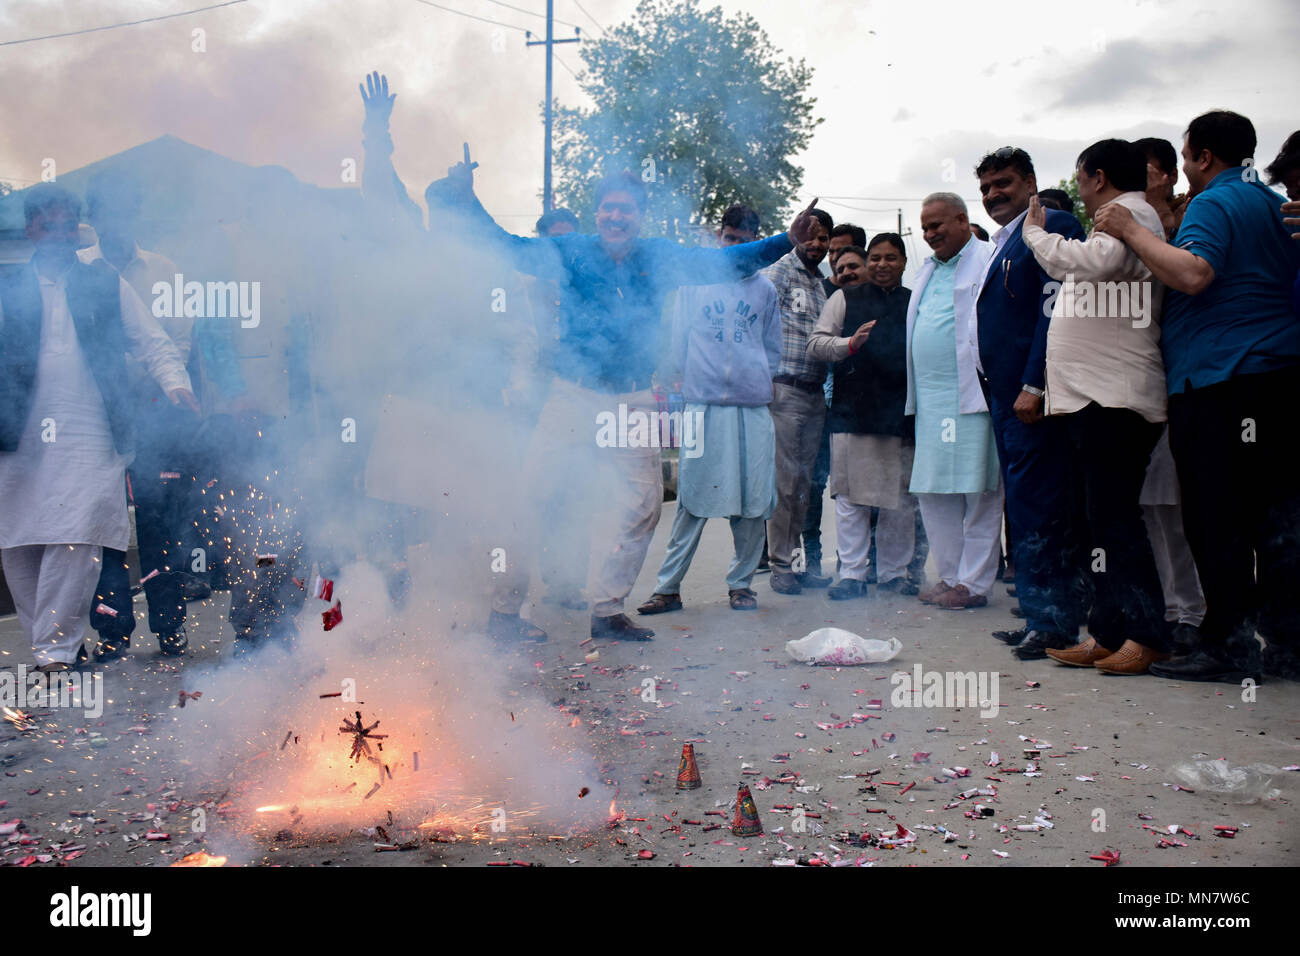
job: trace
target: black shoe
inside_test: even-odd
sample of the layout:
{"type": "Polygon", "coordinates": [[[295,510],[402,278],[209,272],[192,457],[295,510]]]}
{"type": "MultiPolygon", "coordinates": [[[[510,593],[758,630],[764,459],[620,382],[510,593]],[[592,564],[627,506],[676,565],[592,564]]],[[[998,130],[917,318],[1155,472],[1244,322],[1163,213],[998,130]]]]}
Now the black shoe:
{"type": "Polygon", "coordinates": [[[1025,613],[1018,604],[1009,609],[1012,616],[1018,619],[1025,619],[1026,617],[1025,613]]]}
{"type": "Polygon", "coordinates": [[[828,576],[824,576],[819,573],[814,573],[807,569],[806,571],[797,575],[801,588],[816,589],[828,588],[832,582],[832,578],[828,576]]]}
{"type": "Polygon", "coordinates": [[[200,602],[211,597],[212,589],[209,584],[197,576],[186,574],[183,578],[182,592],[184,602],[200,602]]]}
{"type": "Polygon", "coordinates": [[[1239,683],[1248,678],[1253,679],[1257,684],[1262,683],[1258,658],[1254,661],[1243,661],[1223,648],[1210,645],[1190,654],[1155,663],[1150,666],[1150,673],[1156,676],[1181,681],[1239,683]]]}
{"type": "Polygon", "coordinates": [[[1035,660],[1047,658],[1046,650],[1051,649],[1064,650],[1075,646],[1077,640],[1056,632],[1040,631],[1035,630],[1029,632],[1023,641],[1013,648],[1012,652],[1014,656],[1021,660],[1035,660]]]}
{"type": "Polygon", "coordinates": [[[125,654],[130,642],[130,635],[124,636],[99,634],[94,651],[94,659],[98,662],[107,662],[122,658],[125,654]]]}
{"type": "Polygon", "coordinates": [[[257,649],[265,638],[265,634],[252,627],[236,627],[233,646],[231,652],[233,657],[242,657],[250,654],[257,649]]]}
{"type": "Polygon", "coordinates": [[[1189,623],[1177,622],[1170,625],[1168,631],[1168,638],[1170,645],[1170,652],[1174,657],[1187,656],[1196,652],[1201,646],[1200,632],[1198,627],[1189,623]]]}
{"type": "Polygon", "coordinates": [[[514,642],[532,642],[539,643],[546,642],[548,638],[546,632],[525,620],[518,614],[508,614],[492,610],[486,632],[492,637],[499,640],[514,642]]]}
{"type": "Polygon", "coordinates": [[[593,616],[591,626],[591,637],[596,638],[608,638],[616,640],[635,641],[647,641],[653,638],[655,632],[651,629],[636,626],[625,614],[620,613],[612,616],[593,616]]]}
{"type": "Polygon", "coordinates": [[[1282,645],[1271,643],[1262,650],[1262,670],[1265,675],[1291,680],[1300,681],[1300,657],[1293,648],[1282,645]]]}
{"type": "Polygon", "coordinates": [[[1022,643],[1028,633],[1027,627],[1016,630],[1004,630],[992,632],[992,636],[1005,643],[1014,647],[1022,643]]]}
{"type": "Polygon", "coordinates": [[[1013,584],[1006,587],[1007,595],[1014,597],[1018,597],[1017,587],[1013,584]]]}
{"type": "Polygon", "coordinates": [[[868,597],[868,586],[865,581],[843,578],[833,586],[829,588],[827,597],[833,600],[846,600],[868,597]]]}
{"type": "Polygon", "coordinates": [[[773,571],[770,580],[772,589],[778,593],[794,595],[800,594],[802,590],[800,576],[790,572],[773,571]]]}
{"type": "Polygon", "coordinates": [[[915,596],[919,594],[920,589],[916,583],[906,577],[900,576],[877,586],[878,592],[896,593],[909,596],[915,596]]]}
{"type": "Polygon", "coordinates": [[[157,635],[161,653],[165,656],[182,656],[188,647],[188,641],[186,629],[183,625],[175,631],[170,633],[161,633],[157,635]]]}

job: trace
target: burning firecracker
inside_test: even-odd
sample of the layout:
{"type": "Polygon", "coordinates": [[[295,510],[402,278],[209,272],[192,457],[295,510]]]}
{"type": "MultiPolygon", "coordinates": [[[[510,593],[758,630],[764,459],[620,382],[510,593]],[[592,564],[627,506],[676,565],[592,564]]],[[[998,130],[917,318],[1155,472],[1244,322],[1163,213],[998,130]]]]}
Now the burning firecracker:
{"type": "Polygon", "coordinates": [[[350,758],[357,761],[363,756],[373,760],[377,759],[371,753],[368,741],[385,739],[388,735],[372,733],[381,721],[376,721],[368,727],[364,725],[360,712],[358,710],[355,714],[356,719],[355,723],[344,717],[343,722],[344,726],[338,729],[341,734],[353,734],[353,740],[350,758]]]}

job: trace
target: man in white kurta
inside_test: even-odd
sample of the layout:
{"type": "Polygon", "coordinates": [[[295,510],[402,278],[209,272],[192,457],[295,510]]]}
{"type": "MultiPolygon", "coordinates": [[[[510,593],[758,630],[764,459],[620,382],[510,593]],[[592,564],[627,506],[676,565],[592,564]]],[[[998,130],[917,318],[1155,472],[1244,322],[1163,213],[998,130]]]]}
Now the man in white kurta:
{"type": "MultiPolygon", "coordinates": [[[[0,453],[0,559],[19,617],[41,669],[58,670],[76,662],[87,627],[103,547],[127,550],[130,530],[123,482],[129,458],[116,449],[103,397],[78,338],[67,296],[69,270],[82,267],[75,256],[79,203],[67,193],[54,187],[44,190],[44,205],[28,202],[28,236],[38,244],[31,265],[41,293],[40,345],[30,410],[15,452],[0,453]]],[[[143,364],[173,401],[194,405],[189,378],[172,343],[128,284],[119,279],[121,322],[132,355],[143,364]]],[[[3,304],[0,300],[0,336],[7,340],[3,304]]]]}
{"type": "Polygon", "coordinates": [[[993,247],[971,235],[964,200],[952,193],[933,193],[922,203],[922,236],[934,252],[918,274],[907,317],[908,412],[916,415],[916,452],[909,489],[916,495],[940,580],[917,596],[923,603],[954,610],[985,607],[996,576],[1003,498],[990,416],[976,376],[976,355],[966,331],[975,318],[976,295],[993,247]]]}

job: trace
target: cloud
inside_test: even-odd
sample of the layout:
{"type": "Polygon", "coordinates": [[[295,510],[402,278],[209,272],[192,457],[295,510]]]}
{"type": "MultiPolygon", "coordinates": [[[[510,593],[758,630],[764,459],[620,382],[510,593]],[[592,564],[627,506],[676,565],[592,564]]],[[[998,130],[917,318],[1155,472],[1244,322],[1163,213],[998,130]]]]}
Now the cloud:
{"type": "Polygon", "coordinates": [[[1195,42],[1175,43],[1127,39],[1104,43],[1100,52],[1062,73],[1056,68],[1040,79],[1043,83],[1063,90],[1050,109],[1065,109],[1101,105],[1112,105],[1129,100],[1149,101],[1155,95],[1172,90],[1186,82],[1192,73],[1202,76],[1213,71],[1214,61],[1233,56],[1239,43],[1221,35],[1195,42]]]}

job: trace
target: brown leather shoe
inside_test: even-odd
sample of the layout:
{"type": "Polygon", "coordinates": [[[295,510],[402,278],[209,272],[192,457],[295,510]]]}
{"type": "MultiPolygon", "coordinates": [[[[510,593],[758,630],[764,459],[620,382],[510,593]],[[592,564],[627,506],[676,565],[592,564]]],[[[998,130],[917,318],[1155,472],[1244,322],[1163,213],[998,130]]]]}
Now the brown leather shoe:
{"type": "Polygon", "coordinates": [[[966,586],[959,584],[954,587],[935,597],[931,603],[935,606],[947,609],[965,609],[983,607],[987,605],[987,597],[982,595],[973,595],[966,586]]]}
{"type": "Polygon", "coordinates": [[[943,581],[940,580],[930,587],[920,591],[917,596],[920,601],[925,604],[935,604],[938,597],[953,589],[943,581]]]}
{"type": "Polygon", "coordinates": [[[1097,669],[1109,674],[1141,674],[1146,672],[1152,663],[1163,661],[1169,658],[1170,654],[1157,652],[1132,640],[1126,640],[1119,650],[1106,658],[1096,661],[1094,665],[1097,669]]]}
{"type": "Polygon", "coordinates": [[[1095,638],[1089,636],[1086,640],[1071,647],[1063,649],[1047,649],[1046,654],[1058,662],[1072,666],[1089,667],[1099,660],[1111,656],[1112,652],[1096,642],[1095,638]]]}

